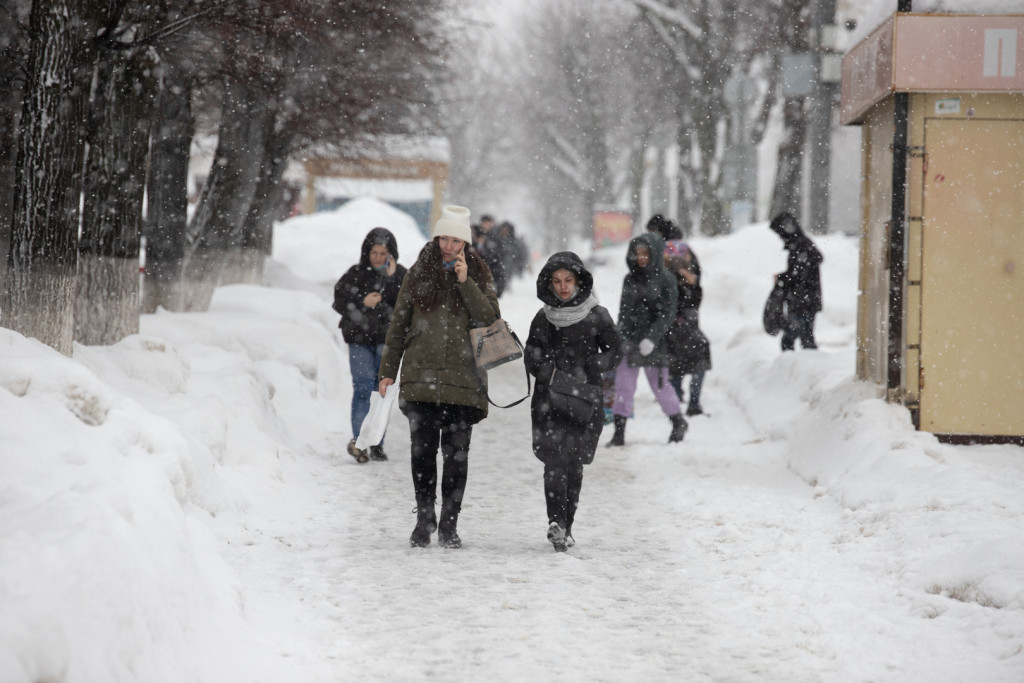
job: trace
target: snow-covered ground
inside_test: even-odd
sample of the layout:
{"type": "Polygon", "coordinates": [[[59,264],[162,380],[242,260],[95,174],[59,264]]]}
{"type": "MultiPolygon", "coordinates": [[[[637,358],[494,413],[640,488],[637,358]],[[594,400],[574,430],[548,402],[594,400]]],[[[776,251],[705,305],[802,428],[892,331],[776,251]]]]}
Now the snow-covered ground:
{"type": "MultiPolygon", "coordinates": [[[[780,241],[760,223],[723,238],[692,240],[706,273],[702,322],[711,340],[714,360],[702,401],[710,416],[694,418],[684,443],[667,445],[669,423],[642,382],[625,449],[601,448],[585,476],[574,549],[557,555],[546,540],[540,466],[530,452],[528,405],[495,411],[474,430],[465,508],[458,528],[466,546],[458,551],[407,546],[414,521],[406,420],[396,411],[385,443],[391,461],[359,465],[346,454],[350,389],[346,354],[329,301],[333,281],[353,262],[365,231],[380,224],[398,233],[402,262],[410,266],[422,242],[411,219],[372,200],[359,200],[332,214],[290,221],[278,228],[271,287],[234,286],[218,289],[210,313],[147,315],[140,334],[111,347],[76,347],[73,359],[0,328],[0,681],[5,683],[445,681],[765,681],[1020,682],[1024,674],[1024,451],[1012,446],[951,447],[913,429],[905,410],[880,400],[878,388],[853,381],[857,243],[850,237],[821,238],[825,308],[816,325],[822,350],[785,354],[760,330],[760,307],[785,259],[780,241]]],[[[532,282],[518,279],[502,302],[503,313],[523,335],[538,305],[532,282]]],[[[601,300],[616,315],[624,252],[617,247],[594,270],[601,300]]],[[[521,364],[492,372],[494,400],[510,400],[524,389],[521,364]]]]}

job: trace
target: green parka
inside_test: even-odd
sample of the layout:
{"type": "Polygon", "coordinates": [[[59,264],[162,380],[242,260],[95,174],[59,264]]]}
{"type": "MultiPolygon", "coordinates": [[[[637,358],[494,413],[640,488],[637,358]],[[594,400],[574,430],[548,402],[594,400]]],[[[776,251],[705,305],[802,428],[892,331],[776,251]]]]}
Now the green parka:
{"type": "Polygon", "coordinates": [[[485,268],[484,273],[485,282],[478,284],[470,276],[461,285],[453,271],[445,274],[451,289],[461,297],[462,305],[456,312],[448,300],[427,312],[414,305],[412,298],[412,277],[406,277],[400,290],[386,338],[378,380],[385,378],[396,379],[401,364],[400,390],[399,399],[408,401],[464,405],[482,410],[481,419],[486,416],[488,407],[486,374],[477,371],[469,338],[469,329],[490,325],[501,316],[494,282],[485,268]]]}

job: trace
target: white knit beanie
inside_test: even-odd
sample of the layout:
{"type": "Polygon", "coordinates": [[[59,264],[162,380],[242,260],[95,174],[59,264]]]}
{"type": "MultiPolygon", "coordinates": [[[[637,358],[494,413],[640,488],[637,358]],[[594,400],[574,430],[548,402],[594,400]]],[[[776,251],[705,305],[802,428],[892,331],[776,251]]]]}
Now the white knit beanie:
{"type": "Polygon", "coordinates": [[[472,242],[472,232],[470,224],[470,210],[466,207],[455,205],[444,205],[440,217],[432,231],[431,238],[442,236],[453,237],[468,242],[472,242]]]}

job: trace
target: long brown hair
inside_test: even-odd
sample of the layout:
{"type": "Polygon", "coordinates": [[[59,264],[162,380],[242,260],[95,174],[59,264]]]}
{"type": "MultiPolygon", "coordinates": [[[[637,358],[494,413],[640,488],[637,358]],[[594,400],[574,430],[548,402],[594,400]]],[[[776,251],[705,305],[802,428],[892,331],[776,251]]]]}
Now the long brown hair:
{"type": "MultiPolygon", "coordinates": [[[[454,312],[460,311],[463,303],[452,280],[442,266],[443,262],[442,254],[437,237],[424,245],[417,259],[406,276],[412,288],[412,301],[416,307],[425,312],[432,311],[445,301],[450,302],[454,312]]],[[[464,249],[469,275],[482,289],[488,286],[493,286],[493,278],[487,265],[466,242],[464,249]]]]}

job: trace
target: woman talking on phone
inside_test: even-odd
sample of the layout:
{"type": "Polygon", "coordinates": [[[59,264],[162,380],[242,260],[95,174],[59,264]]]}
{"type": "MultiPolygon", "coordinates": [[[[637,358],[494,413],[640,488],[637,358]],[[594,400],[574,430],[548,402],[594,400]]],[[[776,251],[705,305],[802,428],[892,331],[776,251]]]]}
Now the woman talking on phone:
{"type": "Polygon", "coordinates": [[[402,284],[386,339],[379,375],[379,389],[382,395],[394,383],[401,363],[399,404],[410,423],[411,467],[418,520],[409,541],[412,547],[427,547],[436,529],[441,547],[461,548],[461,541],[456,529],[468,473],[468,454],[473,425],[487,416],[486,377],[477,371],[469,337],[469,329],[489,325],[500,317],[497,294],[490,271],[481,258],[467,248],[472,239],[469,208],[450,205],[444,207],[430,237],[402,284]],[[441,481],[442,504],[440,521],[436,518],[437,453],[440,446],[443,465],[441,481]]]}
{"type": "Polygon", "coordinates": [[[348,269],[335,285],[333,309],[342,316],[339,325],[348,348],[353,391],[351,409],[352,438],[348,445],[348,452],[360,463],[372,460],[388,460],[382,445],[372,446],[366,452],[355,447],[362,423],[369,409],[370,397],[375,389],[385,338],[406,268],[397,263],[398,252],[396,239],[390,231],[380,226],[369,231],[362,243],[359,262],[348,269]]]}

